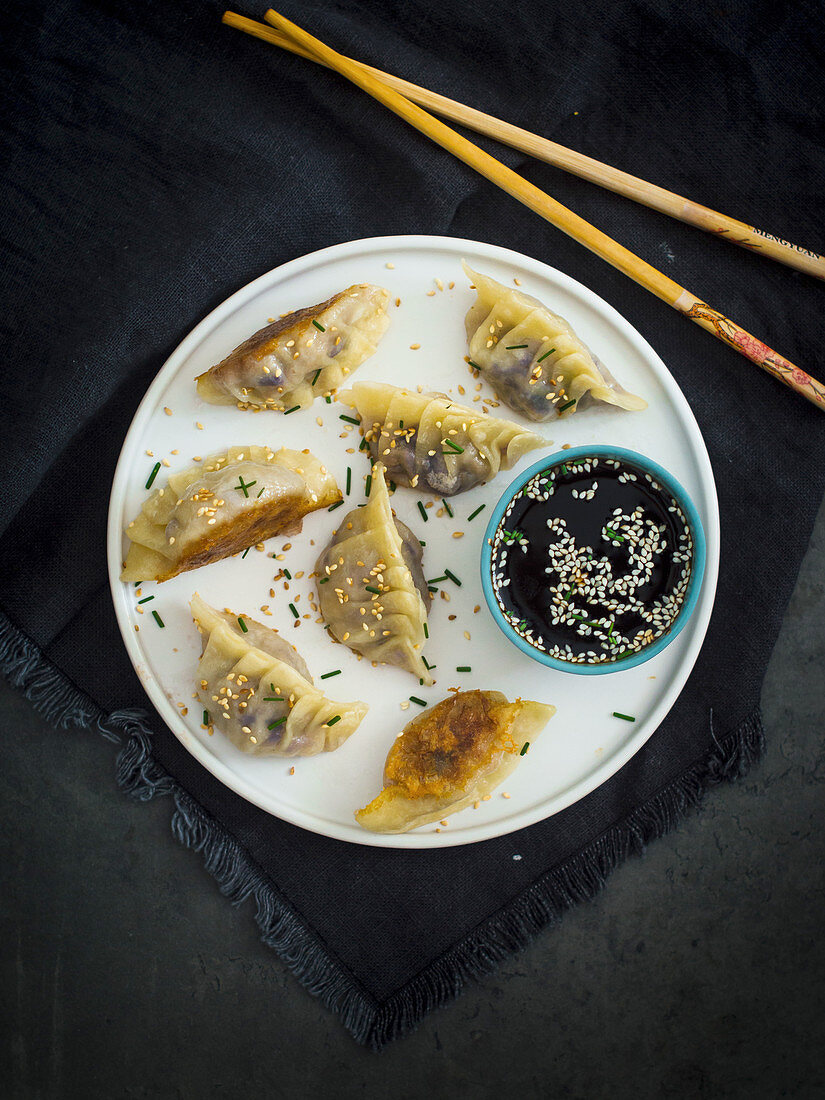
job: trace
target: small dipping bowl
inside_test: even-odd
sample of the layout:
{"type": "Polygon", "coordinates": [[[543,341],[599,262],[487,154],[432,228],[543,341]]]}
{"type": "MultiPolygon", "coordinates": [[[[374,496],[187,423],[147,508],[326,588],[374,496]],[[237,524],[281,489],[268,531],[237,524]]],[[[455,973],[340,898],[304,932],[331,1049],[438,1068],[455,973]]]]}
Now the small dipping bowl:
{"type": "MultiPolygon", "coordinates": [[[[582,675],[601,675],[633,668],[649,660],[667,647],[686,625],[698,601],[706,561],[706,541],[698,511],[686,491],[674,477],[657,463],[643,455],[623,448],[595,445],[555,452],[535,463],[510,483],[496,505],[486,530],[481,552],[481,578],[485,599],[496,624],[512,644],[540,664],[564,672],[582,675]],[[601,661],[577,662],[553,656],[520,633],[507,618],[497,597],[493,579],[493,554],[495,538],[510,504],[535,477],[565,465],[580,463],[587,458],[614,461],[651,477],[681,510],[683,519],[692,539],[690,576],[684,591],[680,607],[667,629],[642,647],[601,661]]],[[[557,515],[552,495],[546,500],[536,500],[532,507],[543,507],[548,519],[557,515]]],[[[518,542],[509,546],[508,559],[520,549],[518,542]]],[[[598,482],[599,471],[586,476],[598,482]]],[[[593,547],[595,553],[604,548],[604,543],[593,547]]],[[[624,540],[617,539],[613,546],[618,548],[624,540]]],[[[587,505],[595,495],[586,499],[587,505]]]]}

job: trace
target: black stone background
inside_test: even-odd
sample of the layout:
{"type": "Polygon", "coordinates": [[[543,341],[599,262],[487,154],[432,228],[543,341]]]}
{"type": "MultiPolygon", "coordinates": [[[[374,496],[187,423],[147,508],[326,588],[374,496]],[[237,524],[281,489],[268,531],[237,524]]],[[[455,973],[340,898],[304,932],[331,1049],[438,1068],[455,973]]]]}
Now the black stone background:
{"type": "MultiPolygon", "coordinates": [[[[398,1095],[800,1095],[821,1095],[821,835],[817,829],[822,640],[821,538],[817,538],[790,609],[765,693],[769,754],[741,786],[714,791],[704,809],[615,874],[608,890],[379,1057],[361,1050],[258,940],[250,915],[231,911],[195,858],[168,837],[168,805],[131,805],[113,788],[110,746],[85,734],[54,732],[4,688],[2,1018],[0,1077],[19,1096],[233,1096],[251,1089],[299,1097],[324,1086],[337,1095],[371,1095],[395,1082],[398,1095]]],[[[743,389],[729,413],[726,460],[732,462],[754,432],[765,438],[765,476],[770,476],[770,405],[783,417],[792,397],[598,261],[402,129],[356,93],[217,25],[215,4],[17,5],[6,18],[7,176],[26,247],[7,256],[1,279],[17,308],[5,331],[12,354],[4,357],[7,448],[15,460],[2,482],[3,527],[27,525],[19,510],[45,457],[89,442],[68,443],[91,408],[119,420],[191,324],[238,285],[285,258],[344,238],[345,211],[370,201],[369,233],[429,231],[484,237],[555,262],[616,304],[671,363],[721,381],[692,393],[701,424],[734,376],[743,389]],[[358,122],[346,144],[331,140],[329,209],[302,212],[300,188],[283,163],[300,164],[305,127],[283,128],[283,118],[310,109],[319,128],[358,122]],[[186,100],[198,145],[190,149],[167,117],[168,103],[218,53],[223,81],[212,93],[238,134],[238,164],[205,139],[214,102],[186,100]],[[177,173],[197,153],[201,202],[188,206],[174,186],[177,173]],[[49,300],[22,294],[63,263],[62,294],[49,300]],[[101,370],[114,356],[140,365],[116,393],[101,370]],[[113,191],[106,169],[110,157],[135,161],[134,178],[113,191]],[[54,401],[49,377],[70,371],[74,396],[54,401]],[[175,133],[174,157],[153,164],[165,126],[175,133]],[[159,60],[151,72],[130,62],[147,40],[159,60]],[[135,107],[127,128],[105,114],[112,101],[135,107]],[[104,158],[87,137],[103,131],[111,144],[104,158]],[[61,193],[42,185],[60,167],[61,193]],[[269,84],[278,100],[278,117],[262,92],[269,84]],[[378,157],[372,174],[358,170],[365,156],[378,157]],[[277,156],[265,139],[278,126],[277,156]],[[161,63],[174,41],[175,64],[161,63]]],[[[596,12],[533,4],[507,14],[492,5],[363,5],[292,6],[287,13],[362,58],[407,74],[807,245],[822,248],[821,10],[818,5],[614,5],[596,12]]],[[[821,332],[820,285],[508,152],[530,177],[814,371],[821,332]]],[[[94,565],[77,560],[85,532],[32,551],[54,559],[49,587],[36,593],[14,581],[20,551],[3,547],[3,596],[9,610],[32,607],[60,645],[58,579],[71,572],[96,599],[94,565]]],[[[802,521],[822,459],[821,435],[808,468],[802,445],[793,483],[802,521]]],[[[818,430],[800,403],[800,439],[818,430]]],[[[779,587],[785,563],[766,548],[779,587]]]]}

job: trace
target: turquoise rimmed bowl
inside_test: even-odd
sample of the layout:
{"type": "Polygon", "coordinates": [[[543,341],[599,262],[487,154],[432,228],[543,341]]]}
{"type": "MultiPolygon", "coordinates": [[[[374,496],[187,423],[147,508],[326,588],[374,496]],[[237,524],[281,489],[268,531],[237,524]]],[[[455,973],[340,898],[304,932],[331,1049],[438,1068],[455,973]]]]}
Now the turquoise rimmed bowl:
{"type": "Polygon", "coordinates": [[[666,648],[678,635],[687,623],[698,601],[705,569],[706,553],[706,539],[698,511],[687,492],[672,474],[650,458],[629,449],[600,445],[578,447],[552,453],[532,465],[511,482],[498,501],[486,529],[481,553],[481,580],[486,603],[497,625],[508,640],[526,655],[544,666],[577,675],[603,675],[633,668],[648,661],[666,648]],[[683,510],[693,537],[693,551],[691,575],[681,609],[668,631],[640,651],[617,659],[596,664],[582,664],[563,661],[551,656],[528,641],[514,629],[505,617],[495,595],[492,579],[492,547],[494,536],[511,501],[533,477],[556,466],[589,456],[623,461],[651,474],[666,488],[683,510]]]}

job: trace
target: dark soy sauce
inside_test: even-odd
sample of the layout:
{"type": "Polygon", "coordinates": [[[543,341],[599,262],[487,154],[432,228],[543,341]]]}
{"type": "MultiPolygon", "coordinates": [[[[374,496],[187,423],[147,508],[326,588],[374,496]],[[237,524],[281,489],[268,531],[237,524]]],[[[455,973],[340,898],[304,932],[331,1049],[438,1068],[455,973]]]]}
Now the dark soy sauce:
{"type": "Polygon", "coordinates": [[[644,648],[669,630],[681,610],[690,577],[693,545],[690,528],[679,504],[654,475],[623,461],[598,456],[589,456],[554,465],[534,476],[513,500],[499,523],[493,543],[493,587],[504,616],[525,640],[554,657],[576,663],[596,663],[618,660],[644,648]]]}

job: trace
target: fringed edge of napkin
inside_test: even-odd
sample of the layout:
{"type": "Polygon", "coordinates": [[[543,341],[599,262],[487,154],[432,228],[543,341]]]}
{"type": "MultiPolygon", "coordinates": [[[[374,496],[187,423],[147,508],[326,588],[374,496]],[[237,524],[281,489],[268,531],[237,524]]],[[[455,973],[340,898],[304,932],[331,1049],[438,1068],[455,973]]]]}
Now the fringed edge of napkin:
{"type": "Polygon", "coordinates": [[[605,884],[611,871],[632,854],[641,854],[649,842],[667,833],[712,785],[740,778],[764,751],[764,734],[758,710],[728,735],[717,739],[710,724],[715,750],[576,855],[545,874],[513,902],[476,929],[388,1000],[378,1004],[357,988],[351,976],[330,957],[270,880],[259,871],[245,849],[217,822],[152,758],[152,734],[142,710],[119,710],[107,715],[47,659],[37,646],[0,611],[0,671],[54,726],[92,728],[110,741],[123,743],[117,759],[117,783],[126,794],[145,802],[159,795],[173,795],[172,833],[180,843],[203,854],[206,869],[214,876],[222,893],[236,906],[253,896],[256,906],[255,917],[265,943],[274,949],[308,990],[339,1016],[356,1041],[377,1050],[412,1030],[428,1013],[458,995],[466,981],[484,976],[506,957],[527,945],[533,936],[579,902],[592,898],[605,884]]]}

